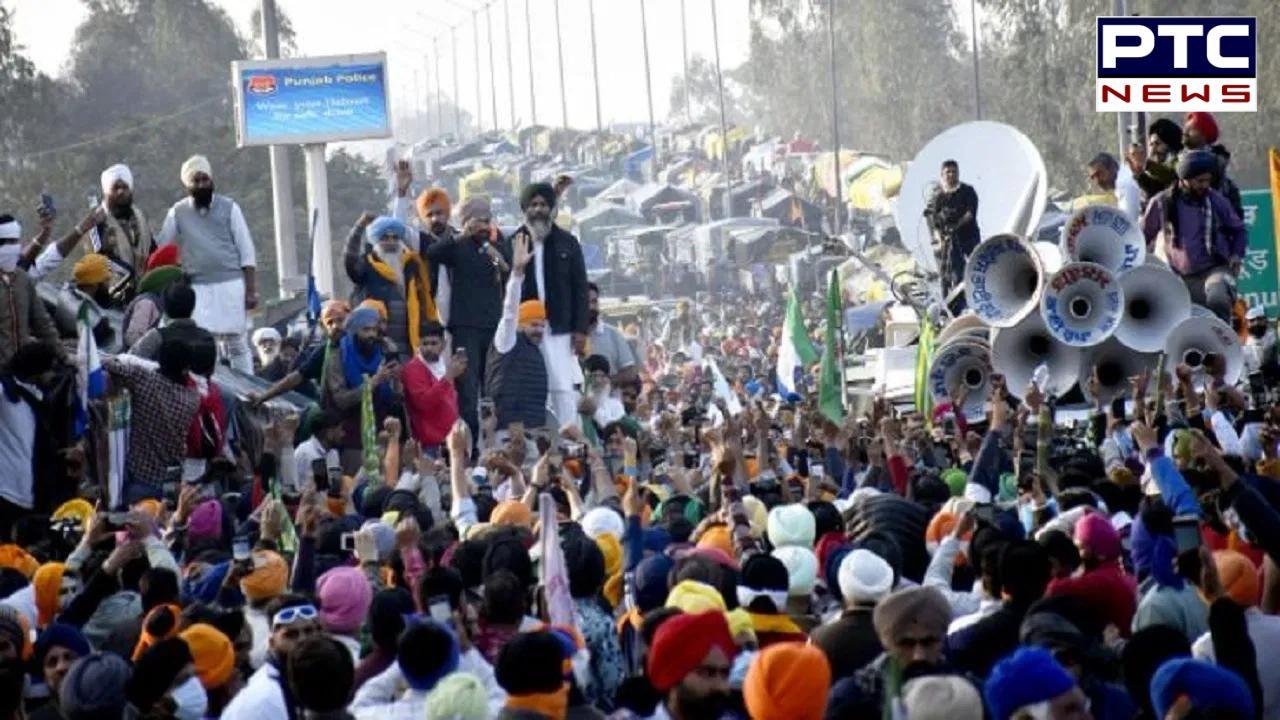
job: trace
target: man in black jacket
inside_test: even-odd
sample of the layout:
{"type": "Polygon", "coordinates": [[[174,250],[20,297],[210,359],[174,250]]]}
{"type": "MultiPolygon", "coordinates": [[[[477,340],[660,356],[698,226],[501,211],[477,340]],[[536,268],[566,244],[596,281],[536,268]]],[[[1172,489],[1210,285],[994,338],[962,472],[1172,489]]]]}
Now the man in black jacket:
{"type": "Polygon", "coordinates": [[[462,230],[460,234],[448,233],[447,237],[430,244],[424,252],[432,265],[439,267],[448,278],[450,288],[456,288],[449,298],[447,325],[455,351],[464,351],[468,360],[466,373],[457,381],[459,414],[471,429],[473,439],[479,437],[478,408],[480,389],[484,387],[486,360],[501,316],[504,278],[509,269],[511,253],[510,244],[503,238],[491,236],[491,213],[489,201],[483,197],[468,199],[461,209],[462,230]]]}
{"type": "Polygon", "coordinates": [[[525,223],[516,232],[517,239],[528,237],[532,242],[533,252],[532,271],[525,274],[522,290],[522,300],[540,299],[546,307],[549,330],[541,346],[547,366],[549,405],[561,425],[577,421],[579,392],[584,378],[577,358],[585,349],[589,324],[586,270],[581,248],[576,238],[551,222],[557,199],[556,190],[548,183],[534,183],[525,187],[521,195],[521,207],[525,214],[525,223]]]}

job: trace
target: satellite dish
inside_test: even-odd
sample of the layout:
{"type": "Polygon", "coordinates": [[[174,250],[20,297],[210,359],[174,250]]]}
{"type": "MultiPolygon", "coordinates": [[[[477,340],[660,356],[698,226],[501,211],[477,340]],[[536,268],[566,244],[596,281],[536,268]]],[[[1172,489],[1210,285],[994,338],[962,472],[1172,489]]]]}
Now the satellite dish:
{"type": "Polygon", "coordinates": [[[938,269],[927,222],[922,214],[938,182],[942,162],[950,158],[958,162],[961,181],[974,187],[979,197],[978,223],[982,238],[1006,232],[1025,237],[1031,236],[1037,228],[1047,200],[1047,172],[1039,152],[1025,135],[1011,126],[991,121],[974,121],[951,127],[933,138],[919,151],[905,173],[895,209],[895,220],[904,245],[910,251],[920,267],[935,273],[938,269]]]}

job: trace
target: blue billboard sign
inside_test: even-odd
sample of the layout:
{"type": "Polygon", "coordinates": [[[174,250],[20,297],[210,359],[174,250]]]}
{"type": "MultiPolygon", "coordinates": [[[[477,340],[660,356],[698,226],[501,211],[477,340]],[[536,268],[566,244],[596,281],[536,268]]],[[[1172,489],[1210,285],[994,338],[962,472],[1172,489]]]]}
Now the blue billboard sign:
{"type": "Polygon", "coordinates": [[[238,143],[241,147],[279,144],[307,144],[389,137],[391,133],[385,53],[380,54],[244,61],[232,62],[232,76],[235,92],[238,143]]]}

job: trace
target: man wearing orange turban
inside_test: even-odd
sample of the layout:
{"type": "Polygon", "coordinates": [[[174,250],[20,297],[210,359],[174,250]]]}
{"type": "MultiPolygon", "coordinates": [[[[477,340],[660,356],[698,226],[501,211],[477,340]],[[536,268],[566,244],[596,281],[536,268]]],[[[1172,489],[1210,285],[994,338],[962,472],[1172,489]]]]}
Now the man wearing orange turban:
{"type": "Polygon", "coordinates": [[[53,621],[61,608],[61,598],[65,564],[57,562],[42,564],[36,571],[32,578],[32,583],[37,614],[37,628],[43,628],[53,621]]]}
{"type": "Polygon", "coordinates": [[[825,653],[815,646],[797,642],[787,642],[773,645],[761,651],[753,660],[747,673],[742,694],[752,718],[786,718],[790,720],[821,720],[824,715],[831,683],[831,670],[825,653]]]}
{"type": "MultiPolygon", "coordinates": [[[[512,272],[506,287],[501,317],[494,337],[486,381],[486,394],[493,398],[498,429],[502,430],[514,422],[522,422],[525,427],[543,427],[546,423],[549,380],[548,369],[542,346],[547,326],[546,306],[537,298],[520,303],[524,272],[534,258],[529,242],[519,242],[514,251],[512,272]]],[[[563,423],[573,418],[556,418],[563,423]]]]}

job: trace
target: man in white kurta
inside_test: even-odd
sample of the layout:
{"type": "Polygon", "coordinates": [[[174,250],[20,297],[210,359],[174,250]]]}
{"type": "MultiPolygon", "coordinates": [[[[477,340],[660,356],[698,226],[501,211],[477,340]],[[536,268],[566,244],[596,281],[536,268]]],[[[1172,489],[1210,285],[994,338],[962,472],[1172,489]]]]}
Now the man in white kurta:
{"type": "Polygon", "coordinates": [[[206,158],[197,154],[182,164],[181,178],[189,196],[173,205],[166,216],[157,240],[160,245],[177,243],[180,249],[180,263],[190,279],[197,298],[193,319],[217,338],[221,359],[239,370],[251,374],[253,365],[246,337],[248,323],[246,312],[257,305],[255,275],[256,253],[245,218],[238,204],[226,196],[215,194],[210,165],[206,158]]]}

